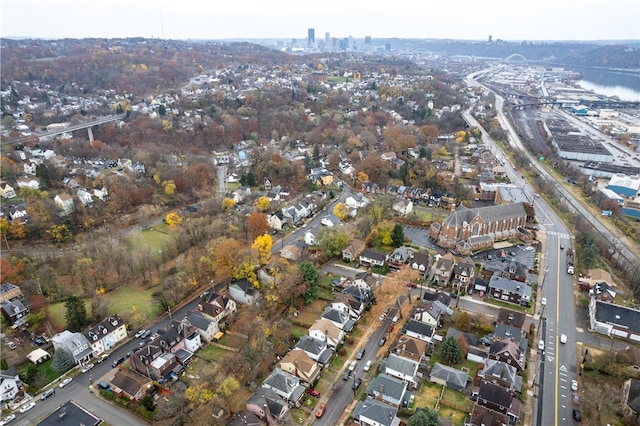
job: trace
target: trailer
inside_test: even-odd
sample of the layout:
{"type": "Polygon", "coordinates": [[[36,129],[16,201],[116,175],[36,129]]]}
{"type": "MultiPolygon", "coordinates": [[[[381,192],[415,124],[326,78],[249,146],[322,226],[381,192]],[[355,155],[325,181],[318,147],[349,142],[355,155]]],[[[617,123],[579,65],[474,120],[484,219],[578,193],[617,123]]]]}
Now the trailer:
{"type": "Polygon", "coordinates": [[[575,265],[574,267],[575,258],[575,254],[574,250],[568,249],[570,250],[567,250],[566,260],[567,266],[567,273],[571,275],[573,275],[575,271],[575,265]]]}

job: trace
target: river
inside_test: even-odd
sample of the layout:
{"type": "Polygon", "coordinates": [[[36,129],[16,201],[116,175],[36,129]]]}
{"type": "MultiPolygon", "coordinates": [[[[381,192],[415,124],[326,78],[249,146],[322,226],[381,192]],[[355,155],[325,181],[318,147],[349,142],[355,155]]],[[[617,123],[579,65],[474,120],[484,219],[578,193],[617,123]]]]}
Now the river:
{"type": "Polygon", "coordinates": [[[640,73],[634,73],[618,72],[610,70],[603,70],[584,68],[575,68],[574,70],[580,72],[582,76],[581,79],[576,81],[578,85],[585,89],[604,96],[611,97],[617,96],[621,101],[640,102],[640,73]]]}

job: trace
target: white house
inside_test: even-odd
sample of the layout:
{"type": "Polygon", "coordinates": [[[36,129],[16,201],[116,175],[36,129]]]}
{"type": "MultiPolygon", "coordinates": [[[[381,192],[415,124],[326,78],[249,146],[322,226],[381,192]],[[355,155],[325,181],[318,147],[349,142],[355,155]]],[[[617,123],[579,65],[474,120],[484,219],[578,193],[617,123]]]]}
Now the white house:
{"type": "Polygon", "coordinates": [[[416,388],[421,379],[421,375],[418,371],[419,366],[419,362],[406,358],[397,355],[392,353],[387,358],[383,360],[381,367],[381,371],[390,376],[395,377],[407,383],[412,388],[416,388]]]}
{"type": "Polygon", "coordinates": [[[306,231],[304,235],[304,240],[306,245],[307,244],[309,246],[315,246],[316,243],[314,234],[310,231],[306,231]]]}
{"type": "Polygon", "coordinates": [[[39,179],[28,177],[21,177],[17,179],[17,186],[21,188],[25,188],[38,189],[40,188],[40,184],[39,179]]]}
{"type": "Polygon", "coordinates": [[[351,193],[353,194],[346,198],[345,203],[348,207],[355,208],[360,208],[364,207],[368,205],[369,201],[365,196],[359,193],[351,193]]]}
{"type": "Polygon", "coordinates": [[[413,202],[404,198],[398,198],[394,203],[392,207],[393,210],[402,216],[405,216],[409,214],[413,211],[413,202]]]}
{"type": "Polygon", "coordinates": [[[332,227],[338,226],[342,224],[341,223],[339,217],[332,213],[325,216],[321,219],[321,224],[325,226],[332,227]]]}
{"type": "Polygon", "coordinates": [[[127,332],[125,322],[118,315],[114,315],[105,319],[93,327],[83,333],[83,335],[89,343],[95,357],[114,348],[118,343],[127,338],[127,332]]]}
{"type": "Polygon", "coordinates": [[[99,185],[94,188],[93,193],[94,196],[102,201],[106,201],[109,199],[109,195],[108,191],[104,186],[100,185],[99,185]]]}
{"type": "Polygon", "coordinates": [[[335,349],[343,341],[345,334],[343,331],[332,322],[326,319],[320,319],[315,321],[313,325],[308,330],[308,335],[313,338],[320,340],[326,343],[329,348],[335,349]]]}
{"type": "Polygon", "coordinates": [[[78,198],[83,205],[88,206],[92,206],[94,202],[91,193],[83,189],[77,190],[77,194],[78,198]]]}
{"type": "Polygon", "coordinates": [[[16,369],[12,367],[7,370],[0,370],[0,401],[10,401],[14,399],[18,393],[22,384],[18,373],[16,369]]]}

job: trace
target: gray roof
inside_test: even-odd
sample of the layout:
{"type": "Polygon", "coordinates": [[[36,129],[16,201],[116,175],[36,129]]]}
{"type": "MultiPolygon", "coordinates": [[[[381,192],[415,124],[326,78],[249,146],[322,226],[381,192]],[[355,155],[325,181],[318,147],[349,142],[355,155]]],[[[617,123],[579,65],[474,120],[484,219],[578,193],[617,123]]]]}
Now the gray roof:
{"type": "Polygon", "coordinates": [[[411,331],[417,334],[423,335],[425,336],[432,337],[434,333],[434,328],[428,324],[423,322],[412,319],[410,319],[402,329],[403,334],[406,334],[406,331],[411,331]]]}
{"type": "Polygon", "coordinates": [[[195,327],[201,330],[208,330],[209,326],[213,321],[203,316],[201,312],[197,311],[191,313],[187,316],[187,320],[195,327]]]}
{"type": "Polygon", "coordinates": [[[530,299],[532,292],[531,286],[525,283],[508,279],[494,274],[491,278],[489,283],[489,287],[494,289],[498,289],[503,291],[507,291],[513,294],[518,294],[522,297],[526,297],[530,299]]]}
{"type": "Polygon", "coordinates": [[[597,321],[624,327],[628,328],[629,331],[640,332],[640,310],[630,308],[614,304],[596,300],[596,306],[595,317],[597,321]]]}
{"type": "Polygon", "coordinates": [[[383,366],[396,371],[400,372],[406,376],[413,376],[417,370],[417,362],[394,354],[390,354],[383,362],[383,366]]]}
{"type": "Polygon", "coordinates": [[[435,377],[445,381],[446,386],[454,389],[461,390],[465,388],[469,378],[468,373],[462,371],[439,363],[435,363],[433,367],[431,372],[430,377],[435,377]]]}
{"type": "Polygon", "coordinates": [[[397,409],[391,406],[368,397],[366,400],[358,403],[352,417],[359,420],[362,417],[372,420],[381,426],[390,426],[392,425],[397,414],[397,409]]]}
{"type": "Polygon", "coordinates": [[[470,209],[460,205],[455,212],[448,216],[443,222],[443,224],[456,227],[461,226],[465,223],[470,223],[476,216],[480,216],[485,223],[489,222],[494,222],[500,220],[506,220],[519,217],[526,217],[526,212],[522,203],[515,203],[513,204],[490,206],[470,209]]]}
{"type": "Polygon", "coordinates": [[[312,358],[317,359],[318,363],[323,365],[330,359],[332,355],[332,351],[328,348],[325,342],[307,335],[305,335],[300,338],[300,340],[295,346],[295,348],[304,350],[307,353],[312,355],[312,358]]]}
{"type": "Polygon", "coordinates": [[[362,258],[366,258],[375,260],[380,261],[386,261],[387,255],[384,253],[371,249],[364,249],[360,254],[361,259],[362,258]]]}
{"type": "Polygon", "coordinates": [[[406,390],[407,384],[403,381],[383,373],[373,378],[366,391],[367,395],[374,397],[380,392],[382,386],[382,394],[391,399],[400,401],[402,398],[406,390]]]}
{"type": "Polygon", "coordinates": [[[247,404],[253,404],[257,406],[262,407],[266,404],[269,410],[269,413],[273,413],[278,414],[282,412],[284,406],[288,405],[286,401],[280,397],[277,393],[270,388],[261,387],[256,390],[255,393],[250,396],[247,401],[247,404]]]}
{"type": "Polygon", "coordinates": [[[496,378],[507,383],[510,383],[514,389],[521,392],[522,384],[522,377],[517,374],[517,369],[513,366],[498,360],[486,359],[484,362],[485,366],[481,373],[480,373],[485,380],[490,381],[494,378],[496,378]]]}

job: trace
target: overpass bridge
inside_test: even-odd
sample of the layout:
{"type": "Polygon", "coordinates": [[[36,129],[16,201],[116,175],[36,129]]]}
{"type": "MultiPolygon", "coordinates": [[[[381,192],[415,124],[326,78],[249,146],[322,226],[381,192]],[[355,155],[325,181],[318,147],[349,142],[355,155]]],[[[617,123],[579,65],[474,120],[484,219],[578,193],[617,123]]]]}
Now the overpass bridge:
{"type": "Polygon", "coordinates": [[[93,141],[92,127],[123,119],[126,115],[126,113],[119,114],[101,117],[80,123],[70,125],[66,127],[49,130],[42,132],[34,132],[29,136],[20,136],[4,140],[3,143],[10,145],[16,145],[24,143],[25,141],[32,140],[34,136],[40,140],[62,134],[84,129],[88,129],[89,139],[93,141]]]}

